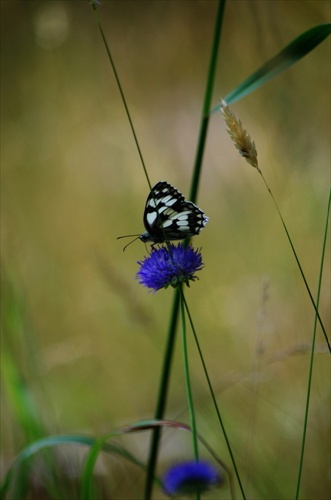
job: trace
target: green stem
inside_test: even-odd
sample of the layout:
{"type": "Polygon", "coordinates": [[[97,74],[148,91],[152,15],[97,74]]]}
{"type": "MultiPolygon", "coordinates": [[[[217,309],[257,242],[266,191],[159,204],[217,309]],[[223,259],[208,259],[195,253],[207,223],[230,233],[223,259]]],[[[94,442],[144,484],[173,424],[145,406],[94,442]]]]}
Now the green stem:
{"type": "Polygon", "coordinates": [[[112,68],[119,90],[122,100],[129,122],[130,126],[134,139],[146,178],[150,189],[152,188],[151,184],[142,154],[139,144],[131,117],[122,87],[120,81],[113,59],[105,36],[100,22],[99,20],[95,3],[92,4],[96,19],[97,23],[102,37],[112,68]]]}
{"type": "Polygon", "coordinates": [[[196,461],[199,461],[198,446],[197,434],[196,427],[196,423],[193,399],[190,380],[187,346],[186,324],[185,317],[185,304],[186,304],[183,291],[181,284],[179,288],[180,294],[180,302],[182,325],[182,340],[183,356],[185,379],[186,387],[190,420],[190,425],[192,430],[193,446],[194,456],[196,461]]]}
{"type": "MultiPolygon", "coordinates": [[[[295,500],[298,500],[301,482],[303,463],[306,439],[310,398],[313,370],[314,357],[316,337],[317,321],[317,314],[316,312],[313,329],[312,342],[308,380],[307,395],[306,400],[304,420],[302,441],[300,457],[298,476],[295,500]]],[[[324,238],[322,247],[322,251],[318,284],[317,296],[316,301],[316,308],[318,309],[320,299],[320,295],[322,280],[326,245],[328,229],[329,219],[331,200],[331,189],[329,195],[328,205],[325,229],[324,234],[324,238]]]]}
{"type": "Polygon", "coordinates": [[[282,223],[283,227],[285,231],[293,253],[299,269],[307,290],[309,296],[315,311],[316,319],[317,317],[321,327],[328,347],[330,353],[331,351],[331,346],[327,336],[326,330],[325,329],[321,318],[319,314],[317,305],[316,305],[306,279],[298,257],[291,238],[286,225],[279,208],[277,203],[260,169],[258,169],[258,173],[259,172],[270,194],[273,201],[282,223]]]}
{"type": "Polygon", "coordinates": [[[199,137],[194,166],[189,199],[194,202],[196,201],[199,182],[201,173],[202,163],[210,116],[209,115],[214,85],[217,66],[219,44],[226,0],[220,0],[218,4],[218,8],[216,16],[212,48],[205,94],[204,98],[200,128],[199,137]]]}
{"type": "MultiPolygon", "coordinates": [[[[233,466],[241,492],[243,499],[245,500],[246,498],[234,456],[226,430],[220,412],[212,386],[205,362],[203,356],[198,339],[193,322],[186,300],[184,296],[183,297],[185,307],[189,320],[195,340],[200,358],[207,382],[211,395],[216,412],[223,434],[231,459],[233,466]]],[[[236,498],[235,497],[234,487],[231,479],[230,483],[231,495],[232,499],[236,498]]]]}
{"type": "MultiPolygon", "coordinates": [[[[168,338],[163,365],[161,377],[157,404],[154,418],[160,420],[164,418],[168,389],[170,378],[171,367],[175,345],[176,331],[179,307],[179,300],[180,296],[178,288],[175,293],[171,317],[168,334],[168,338]]],[[[151,498],[156,465],[158,456],[159,443],[162,429],[161,427],[155,427],[152,434],[152,439],[146,477],[145,490],[144,498],[147,500],[151,498]]]]}
{"type": "MultiPolygon", "coordinates": [[[[203,111],[199,137],[192,179],[190,195],[191,200],[195,202],[200,175],[209,119],[208,113],[210,108],[213,88],[216,73],[218,49],[221,31],[223,17],[226,0],[219,0],[215,23],[215,27],[208,75],[207,80],[206,90],[203,107],[203,111]]],[[[159,392],[158,400],[155,414],[155,418],[162,419],[164,416],[170,373],[171,360],[174,347],[175,331],[179,310],[179,293],[176,289],[173,305],[168,335],[168,345],[165,357],[159,392]]],[[[145,489],[145,500],[151,500],[153,485],[153,480],[155,473],[161,432],[161,428],[156,428],[153,432],[147,471],[145,489]]]]}

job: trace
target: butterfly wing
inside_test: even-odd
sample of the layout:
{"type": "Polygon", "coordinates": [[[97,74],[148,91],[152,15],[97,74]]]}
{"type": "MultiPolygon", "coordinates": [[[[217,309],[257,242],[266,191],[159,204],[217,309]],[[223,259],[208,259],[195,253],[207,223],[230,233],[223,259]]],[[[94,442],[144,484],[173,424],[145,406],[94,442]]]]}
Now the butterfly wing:
{"type": "Polygon", "coordinates": [[[207,223],[208,219],[203,212],[194,203],[187,201],[181,193],[167,182],[161,181],[153,187],[147,199],[143,219],[146,231],[141,237],[142,241],[152,241],[156,243],[173,240],[181,240],[198,234],[207,223]]]}

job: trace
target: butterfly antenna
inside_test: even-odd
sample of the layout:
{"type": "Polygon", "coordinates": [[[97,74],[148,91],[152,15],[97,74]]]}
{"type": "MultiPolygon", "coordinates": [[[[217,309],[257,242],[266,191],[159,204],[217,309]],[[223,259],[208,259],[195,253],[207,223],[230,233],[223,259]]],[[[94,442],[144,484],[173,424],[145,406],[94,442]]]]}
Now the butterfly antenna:
{"type": "Polygon", "coordinates": [[[138,239],[139,239],[140,235],[125,235],[126,236],[121,236],[116,238],[119,239],[130,237],[134,237],[135,236],[135,238],[126,245],[125,246],[123,249],[123,253],[127,247],[132,243],[138,239]]]}

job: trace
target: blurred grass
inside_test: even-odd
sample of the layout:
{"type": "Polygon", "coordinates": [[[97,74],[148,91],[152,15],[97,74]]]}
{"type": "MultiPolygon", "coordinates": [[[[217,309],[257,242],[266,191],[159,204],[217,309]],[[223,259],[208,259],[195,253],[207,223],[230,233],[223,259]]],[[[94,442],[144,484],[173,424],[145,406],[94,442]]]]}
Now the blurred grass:
{"type": "MultiPolygon", "coordinates": [[[[142,212],[148,190],[122,105],[88,2],[1,2],[1,143],[2,291],[7,293],[2,312],[14,311],[10,324],[3,322],[3,356],[15,360],[18,379],[22,380],[39,412],[41,429],[49,433],[83,431],[96,434],[153,414],[172,293],[147,294],[134,280],[136,262],[146,253],[139,241],[124,253],[117,236],[142,231],[142,212]]],[[[198,203],[211,219],[195,243],[202,246],[206,269],[187,295],[207,362],[251,497],[262,499],[293,496],[301,438],[313,313],[275,210],[257,173],[240,159],[229,140],[220,116],[215,115],[211,121],[198,203]]],[[[123,85],[152,183],[166,179],[187,195],[195,150],[216,2],[133,2],[104,2],[99,12],[123,85]]],[[[234,108],[257,145],[260,165],[281,208],[312,291],[316,290],[330,172],[330,86],[329,45],[325,43],[297,65],[234,108]]],[[[228,2],[214,103],[299,33],[329,19],[327,2],[316,1],[228,2]]],[[[328,451],[325,436],[330,434],[328,363],[321,334],[318,340],[301,499],[326,499],[328,493],[327,475],[328,451]]],[[[2,471],[32,435],[23,430],[6,387],[2,381],[1,429],[2,471]]],[[[199,405],[198,425],[220,454],[226,455],[197,362],[192,381],[199,405]]],[[[181,357],[177,359],[169,401],[169,417],[187,416],[181,357]]],[[[330,250],[329,246],[319,312],[326,326],[330,324],[330,250]]]]}

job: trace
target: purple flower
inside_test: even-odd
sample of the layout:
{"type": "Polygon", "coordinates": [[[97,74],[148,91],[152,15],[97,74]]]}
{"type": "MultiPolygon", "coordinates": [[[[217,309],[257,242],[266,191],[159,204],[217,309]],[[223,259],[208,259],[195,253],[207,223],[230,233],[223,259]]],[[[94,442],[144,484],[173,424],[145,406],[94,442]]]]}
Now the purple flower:
{"type": "Polygon", "coordinates": [[[187,461],[174,465],[168,469],[163,478],[163,487],[166,494],[171,495],[185,495],[201,493],[219,485],[222,481],[221,475],[217,469],[208,462],[203,462],[187,461]]]}
{"type": "Polygon", "coordinates": [[[189,281],[197,279],[194,273],[202,269],[203,265],[202,258],[200,250],[195,250],[191,245],[187,246],[180,244],[177,246],[170,244],[156,249],[153,248],[149,256],[145,257],[143,261],[138,261],[140,268],[136,275],[136,277],[143,286],[153,289],[154,292],[162,288],[166,288],[170,285],[175,287],[182,283],[186,283],[189,287],[189,281]]]}

